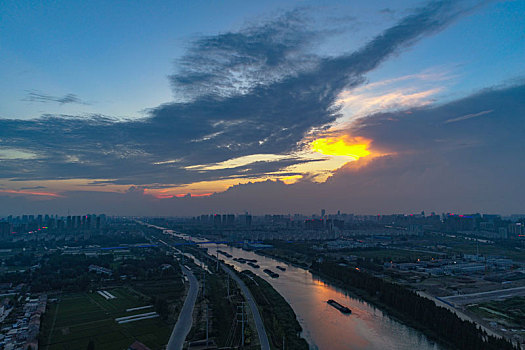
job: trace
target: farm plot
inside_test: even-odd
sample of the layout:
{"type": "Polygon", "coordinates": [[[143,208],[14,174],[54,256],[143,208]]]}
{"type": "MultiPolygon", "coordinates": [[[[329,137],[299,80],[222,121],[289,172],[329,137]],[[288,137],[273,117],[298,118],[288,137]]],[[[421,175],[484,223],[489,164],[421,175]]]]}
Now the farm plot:
{"type": "Polygon", "coordinates": [[[105,291],[114,298],[107,298],[107,294],[104,295],[95,291],[91,293],[74,293],[62,295],[59,301],[51,306],[46,315],[41,333],[43,337],[41,344],[42,349],[56,350],[75,349],[85,349],[91,339],[95,344],[95,348],[102,349],[125,349],[137,339],[152,349],[161,349],[168,341],[172,326],[162,321],[159,317],[143,318],[134,322],[124,323],[119,323],[115,320],[124,317],[138,318],[138,316],[147,312],[154,316],[154,310],[148,300],[143,297],[132,289],[120,287],[105,291]]]}

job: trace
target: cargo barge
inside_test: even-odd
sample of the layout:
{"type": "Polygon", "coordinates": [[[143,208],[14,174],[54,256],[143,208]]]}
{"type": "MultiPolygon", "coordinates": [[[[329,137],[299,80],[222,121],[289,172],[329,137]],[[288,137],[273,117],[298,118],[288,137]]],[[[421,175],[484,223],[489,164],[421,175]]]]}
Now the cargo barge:
{"type": "Polygon", "coordinates": [[[245,262],[247,261],[243,258],[233,258],[233,260],[243,264],[247,263],[245,262]]]}
{"type": "Polygon", "coordinates": [[[278,278],[279,276],[280,275],[268,269],[267,269],[262,270],[270,276],[270,277],[274,278],[278,278]]]}
{"type": "Polygon", "coordinates": [[[347,307],[340,304],[334,300],[331,299],[327,301],[327,303],[337,309],[342,313],[346,314],[350,314],[351,312],[351,310],[347,307]]]}
{"type": "Polygon", "coordinates": [[[248,265],[254,268],[258,268],[260,267],[259,265],[252,262],[248,262],[248,265]]]}
{"type": "Polygon", "coordinates": [[[217,253],[221,254],[229,258],[233,257],[232,256],[232,255],[226,252],[221,250],[217,250],[217,253]]]}

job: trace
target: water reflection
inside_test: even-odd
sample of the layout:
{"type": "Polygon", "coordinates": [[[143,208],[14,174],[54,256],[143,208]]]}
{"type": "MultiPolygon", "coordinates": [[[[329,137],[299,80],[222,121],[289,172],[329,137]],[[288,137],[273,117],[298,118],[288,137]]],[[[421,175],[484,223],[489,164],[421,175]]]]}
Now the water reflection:
{"type": "Polygon", "coordinates": [[[313,349],[329,349],[333,350],[346,349],[364,350],[377,349],[403,349],[442,350],[440,346],[430,341],[421,333],[398,322],[366,302],[348,295],[343,291],[316,278],[307,270],[286,264],[271,258],[261,256],[254,253],[223,245],[207,246],[209,254],[216,256],[217,248],[233,255],[231,259],[220,254],[220,258],[226,261],[240,271],[248,269],[272,284],[275,289],[288,301],[294,310],[303,329],[303,335],[313,349]],[[352,309],[352,314],[347,316],[325,302],[331,298],[352,309]],[[260,268],[255,268],[232,259],[234,258],[256,259],[260,268]],[[266,268],[279,273],[280,277],[276,279],[270,277],[262,271],[266,268]],[[286,271],[280,271],[276,269],[277,265],[286,267],[286,271]]]}

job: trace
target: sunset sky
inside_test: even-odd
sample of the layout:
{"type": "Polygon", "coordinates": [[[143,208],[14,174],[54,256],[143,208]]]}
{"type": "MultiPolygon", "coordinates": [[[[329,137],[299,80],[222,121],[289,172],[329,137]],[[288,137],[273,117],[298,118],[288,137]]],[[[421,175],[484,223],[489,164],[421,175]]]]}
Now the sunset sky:
{"type": "Polygon", "coordinates": [[[321,210],[372,214],[428,211],[525,213],[525,0],[509,1],[286,1],[155,1],[141,2],[111,1],[0,2],[0,215],[31,213],[65,214],[102,213],[113,215],[195,215],[203,213],[313,213],[321,210]]]}

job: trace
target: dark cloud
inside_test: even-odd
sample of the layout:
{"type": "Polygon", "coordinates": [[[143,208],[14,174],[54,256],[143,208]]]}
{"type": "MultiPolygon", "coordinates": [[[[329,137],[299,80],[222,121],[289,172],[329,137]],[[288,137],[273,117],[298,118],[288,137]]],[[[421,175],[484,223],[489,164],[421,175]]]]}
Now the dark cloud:
{"type": "Polygon", "coordinates": [[[46,103],[51,102],[59,103],[60,105],[69,104],[78,104],[87,105],[90,104],[80,99],[77,95],[70,93],[63,96],[62,97],[49,95],[33,90],[34,91],[29,91],[23,101],[36,102],[46,103]]]}
{"type": "Polygon", "coordinates": [[[487,89],[465,98],[442,105],[391,113],[383,113],[370,116],[356,124],[349,132],[373,139],[372,147],[377,149],[400,153],[409,152],[423,152],[428,151],[458,153],[472,152],[477,159],[486,158],[481,163],[491,161],[487,156],[494,153],[498,154],[497,158],[515,157],[518,151],[525,151],[524,145],[517,136],[525,132],[525,106],[522,101],[525,94],[525,84],[493,89],[487,89]]]}
{"type": "MultiPolygon", "coordinates": [[[[178,184],[235,177],[250,177],[259,176],[305,161],[299,158],[253,164],[238,168],[200,172],[186,168],[198,164],[215,163],[238,157],[255,154],[285,154],[296,149],[305,135],[312,130],[326,128],[338,117],[338,111],[333,104],[340,90],[360,85],[364,80],[363,75],[374,69],[382,62],[424,36],[438,31],[465,12],[451,2],[434,2],[423,8],[419,9],[379,35],[355,52],[337,57],[325,58],[312,55],[309,44],[319,34],[308,27],[298,12],[292,12],[272,22],[249,27],[238,32],[196,39],[179,62],[179,71],[170,78],[176,94],[181,97],[179,102],[168,103],[149,110],[148,117],[140,120],[122,121],[100,116],[85,118],[61,116],[47,116],[33,120],[12,120],[0,119],[0,138],[4,147],[22,150],[36,154],[35,159],[12,159],[0,162],[1,177],[18,180],[84,178],[104,179],[123,184],[178,184]]],[[[67,97],[50,99],[57,102],[69,101],[67,97]]]]}
{"type": "MultiPolygon", "coordinates": [[[[430,211],[518,213],[524,211],[525,187],[523,183],[525,145],[522,140],[525,130],[525,107],[522,102],[525,95],[525,84],[502,88],[485,90],[471,96],[438,106],[372,115],[353,127],[349,132],[374,139],[373,148],[391,153],[368,161],[365,157],[340,169],[325,183],[300,182],[292,185],[270,181],[233,186],[225,192],[214,194],[210,197],[159,199],[144,194],[143,187],[135,186],[125,193],[81,192],[68,192],[65,197],[51,199],[55,211],[65,213],[68,208],[77,213],[92,212],[94,207],[101,212],[123,215],[196,215],[201,213],[250,211],[254,213],[313,213],[325,208],[328,212],[383,213],[430,211]],[[492,112],[479,117],[467,118],[451,123],[443,123],[452,118],[475,114],[488,110],[492,112]]],[[[13,195],[0,200],[0,213],[21,213],[29,206],[45,212],[49,206],[49,201],[34,203],[28,199],[13,195]]]]}
{"type": "Polygon", "coordinates": [[[447,210],[465,212],[474,211],[485,212],[489,211],[505,213],[522,212],[525,189],[522,185],[525,165],[521,160],[525,151],[525,145],[519,136],[525,134],[525,106],[522,101],[525,94],[525,83],[521,85],[485,90],[471,96],[438,106],[369,116],[348,132],[375,139],[371,147],[392,154],[378,158],[366,165],[349,163],[323,185],[323,191],[337,198],[338,193],[343,193],[363,207],[352,204],[353,209],[372,213],[376,210],[383,211],[415,211],[419,209],[442,211],[447,210]],[[444,123],[452,118],[459,120],[453,123],[444,123]],[[477,117],[458,119],[464,116],[477,115],[477,117]],[[492,111],[482,115],[483,111],[492,111]]]}
{"type": "Polygon", "coordinates": [[[169,77],[177,97],[185,99],[193,99],[204,96],[212,96],[216,98],[227,97],[248,93],[256,87],[269,85],[286,77],[295,75],[299,72],[314,68],[319,59],[316,55],[306,54],[320,36],[320,31],[311,29],[303,9],[289,12],[275,20],[265,23],[253,24],[237,32],[230,32],[212,36],[202,37],[192,42],[187,51],[176,63],[177,73],[169,77]]]}

